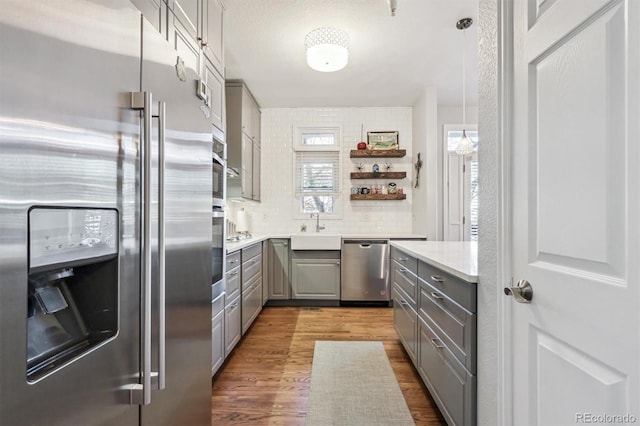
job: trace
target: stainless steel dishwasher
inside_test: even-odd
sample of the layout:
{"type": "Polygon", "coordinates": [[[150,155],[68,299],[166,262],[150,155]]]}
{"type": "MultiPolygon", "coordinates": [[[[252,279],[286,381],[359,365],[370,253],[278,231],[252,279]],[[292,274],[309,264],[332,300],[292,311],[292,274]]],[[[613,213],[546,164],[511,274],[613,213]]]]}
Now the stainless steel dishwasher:
{"type": "Polygon", "coordinates": [[[354,302],[390,302],[389,256],[389,247],[388,240],[358,239],[346,239],[342,241],[341,260],[341,301],[354,302]]]}

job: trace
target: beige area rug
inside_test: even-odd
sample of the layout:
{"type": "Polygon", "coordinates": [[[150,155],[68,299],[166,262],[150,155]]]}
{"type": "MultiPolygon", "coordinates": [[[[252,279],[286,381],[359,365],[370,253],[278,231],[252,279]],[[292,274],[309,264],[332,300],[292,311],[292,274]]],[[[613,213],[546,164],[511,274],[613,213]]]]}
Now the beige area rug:
{"type": "Polygon", "coordinates": [[[399,426],[415,424],[403,396],[381,341],[316,341],[312,366],[311,381],[306,422],[306,426],[351,425],[362,425],[399,426]]]}

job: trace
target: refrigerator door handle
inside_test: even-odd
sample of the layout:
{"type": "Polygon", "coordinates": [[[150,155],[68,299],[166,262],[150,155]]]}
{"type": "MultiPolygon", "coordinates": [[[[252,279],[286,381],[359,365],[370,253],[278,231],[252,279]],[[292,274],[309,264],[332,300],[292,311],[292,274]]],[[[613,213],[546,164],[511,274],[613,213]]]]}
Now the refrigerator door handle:
{"type": "Polygon", "coordinates": [[[165,204],[164,200],[165,176],[166,106],[165,102],[158,102],[158,115],[154,116],[152,110],[152,94],[148,92],[131,93],[131,108],[143,110],[143,131],[144,137],[141,151],[142,165],[143,233],[143,258],[142,273],[143,293],[141,302],[143,314],[141,337],[142,355],[142,383],[129,386],[130,404],[147,405],[151,403],[152,382],[159,391],[166,387],[166,300],[165,249],[165,204]],[[151,355],[152,351],[151,338],[152,334],[151,323],[152,299],[151,295],[152,287],[151,205],[151,122],[153,118],[158,118],[158,270],[158,277],[159,304],[158,315],[159,339],[158,372],[151,372],[151,355]]]}
{"type": "Polygon", "coordinates": [[[165,245],[165,152],[166,110],[166,102],[158,102],[158,132],[159,136],[158,153],[158,252],[158,272],[159,280],[158,289],[159,293],[158,324],[159,329],[158,346],[159,353],[158,358],[157,390],[165,389],[166,383],[166,314],[165,245]]]}
{"type": "Polygon", "coordinates": [[[142,286],[141,304],[142,318],[140,342],[142,349],[141,359],[142,383],[128,386],[130,404],[139,405],[147,405],[151,403],[151,388],[152,380],[151,361],[151,337],[152,333],[151,324],[152,298],[151,299],[152,281],[151,213],[150,211],[151,199],[151,159],[152,101],[152,94],[148,92],[132,92],[131,97],[131,109],[142,110],[143,120],[143,139],[140,151],[141,162],[142,234],[143,245],[142,250],[141,280],[142,286]]]}

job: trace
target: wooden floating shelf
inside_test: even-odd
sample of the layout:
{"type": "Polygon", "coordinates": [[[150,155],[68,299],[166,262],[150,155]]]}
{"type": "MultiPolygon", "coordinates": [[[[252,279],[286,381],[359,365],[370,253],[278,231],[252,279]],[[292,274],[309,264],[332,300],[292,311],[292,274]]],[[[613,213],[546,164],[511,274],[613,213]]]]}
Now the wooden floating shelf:
{"type": "Polygon", "coordinates": [[[406,154],[406,150],[403,149],[399,150],[350,150],[350,158],[359,158],[372,157],[381,158],[404,157],[406,154]]]}
{"type": "Polygon", "coordinates": [[[406,199],[406,194],[353,194],[349,196],[351,200],[402,200],[406,199]]]}
{"type": "Polygon", "coordinates": [[[406,172],[377,172],[379,173],[371,172],[352,172],[350,177],[353,179],[375,179],[379,178],[390,179],[402,179],[406,177],[406,172]]]}

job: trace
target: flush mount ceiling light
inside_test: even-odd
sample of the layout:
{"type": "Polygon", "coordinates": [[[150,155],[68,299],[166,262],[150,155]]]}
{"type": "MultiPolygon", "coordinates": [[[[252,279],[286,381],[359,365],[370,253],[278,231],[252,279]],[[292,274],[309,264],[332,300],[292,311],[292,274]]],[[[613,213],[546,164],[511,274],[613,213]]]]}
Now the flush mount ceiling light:
{"type": "Polygon", "coordinates": [[[349,36],[345,31],[328,27],[322,27],[313,30],[305,36],[305,40],[307,63],[312,69],[323,72],[332,72],[337,71],[343,68],[347,65],[348,59],[349,36]]]}
{"type": "Polygon", "coordinates": [[[462,67],[462,81],[463,121],[463,131],[461,139],[458,141],[455,152],[459,155],[467,155],[473,153],[474,149],[473,144],[466,134],[466,111],[465,68],[465,35],[466,29],[470,27],[473,22],[471,18],[464,18],[456,22],[456,28],[463,31],[462,67]]]}

